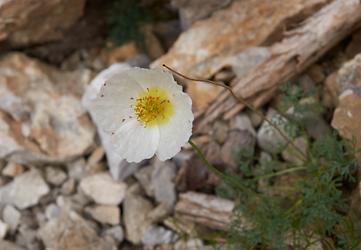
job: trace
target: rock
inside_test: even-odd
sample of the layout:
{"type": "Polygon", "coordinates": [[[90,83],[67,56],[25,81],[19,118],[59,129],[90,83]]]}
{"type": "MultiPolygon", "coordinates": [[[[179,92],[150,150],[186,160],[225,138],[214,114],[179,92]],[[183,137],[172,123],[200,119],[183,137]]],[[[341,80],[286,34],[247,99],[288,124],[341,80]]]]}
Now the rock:
{"type": "Polygon", "coordinates": [[[361,53],[361,45],[360,47],[361,41],[361,29],[359,29],[354,32],[353,32],[352,36],[352,40],[351,41],[347,46],[346,50],[346,54],[351,58],[355,56],[356,55],[361,53]]]}
{"type": "MultiPolygon", "coordinates": [[[[333,115],[332,123],[331,124],[333,128],[337,129],[342,137],[350,140],[355,139],[356,143],[355,148],[361,148],[361,88],[353,88],[345,90],[340,96],[339,99],[339,105],[335,111],[333,115]]],[[[361,154],[358,154],[358,157],[361,161],[361,154]]]]}
{"type": "Polygon", "coordinates": [[[86,162],[84,158],[80,158],[76,160],[68,163],[67,166],[67,170],[69,177],[73,179],[78,181],[85,177],[86,175],[86,162]]]}
{"type": "Polygon", "coordinates": [[[46,174],[46,178],[47,182],[55,186],[59,186],[66,180],[67,176],[65,172],[58,168],[52,167],[47,167],[45,172],[46,174]]]}
{"type": "MultiPolygon", "coordinates": [[[[283,159],[291,163],[293,163],[297,165],[301,165],[305,162],[301,159],[303,159],[303,157],[299,152],[295,150],[295,148],[290,145],[289,145],[282,151],[282,155],[283,159]]],[[[297,147],[299,149],[305,154],[303,155],[307,155],[308,143],[307,139],[306,139],[303,137],[299,137],[295,139],[294,138],[293,142],[297,147]]]]}
{"type": "Polygon", "coordinates": [[[216,142],[220,144],[223,144],[225,141],[227,137],[228,131],[229,130],[228,125],[224,122],[220,121],[216,121],[213,126],[213,137],[216,142]]]}
{"type": "Polygon", "coordinates": [[[143,235],[146,229],[151,225],[151,221],[147,217],[148,214],[153,208],[152,204],[147,200],[138,194],[134,194],[130,193],[126,197],[123,203],[123,212],[124,222],[126,233],[126,239],[135,244],[140,244],[143,238],[143,235]]]}
{"type": "Polygon", "coordinates": [[[340,89],[340,92],[342,92],[348,88],[353,87],[361,87],[361,54],[356,55],[351,61],[345,63],[338,72],[337,77],[337,83],[340,89]]]}
{"type": "Polygon", "coordinates": [[[165,52],[163,47],[158,38],[155,34],[155,28],[152,24],[146,23],[141,27],[141,31],[143,36],[143,43],[147,52],[147,53],[152,60],[156,59],[163,55],[165,52]]]}
{"type": "Polygon", "coordinates": [[[9,228],[8,224],[7,224],[0,220],[0,240],[2,240],[6,235],[9,228]]]}
{"type": "Polygon", "coordinates": [[[154,166],[154,170],[151,177],[152,185],[154,189],[154,197],[157,202],[166,204],[167,206],[172,207],[176,200],[176,195],[174,179],[176,174],[176,166],[173,162],[169,161],[162,162],[157,160],[154,166]]]}
{"type": "Polygon", "coordinates": [[[20,247],[9,241],[1,240],[0,241],[0,249],[3,250],[25,250],[24,248],[20,247]]]}
{"type": "Polygon", "coordinates": [[[20,164],[19,164],[12,162],[8,162],[8,163],[2,171],[3,172],[1,172],[3,176],[14,177],[21,174],[25,171],[25,168],[20,164]]]}
{"type": "Polygon", "coordinates": [[[108,66],[118,62],[123,62],[127,60],[131,59],[135,57],[139,54],[138,48],[134,42],[129,42],[117,47],[113,48],[109,50],[109,48],[106,48],[103,55],[104,59],[106,62],[108,66]]]}
{"type": "Polygon", "coordinates": [[[35,245],[37,231],[31,228],[30,228],[26,225],[20,225],[18,232],[16,236],[16,243],[19,245],[26,247],[26,249],[34,249],[31,247],[35,245]]]}
{"type": "Polygon", "coordinates": [[[85,208],[85,211],[91,215],[95,220],[101,223],[113,225],[116,225],[120,223],[120,211],[119,207],[115,206],[109,206],[99,205],[101,206],[97,206],[89,207],[85,208]]]}
{"type": "Polygon", "coordinates": [[[174,250],[210,250],[214,247],[210,246],[204,246],[203,242],[201,240],[197,239],[190,239],[186,241],[184,240],[179,240],[174,246],[174,250]]]}
{"type": "MultiPolygon", "coordinates": [[[[122,180],[136,172],[138,168],[143,164],[141,163],[128,163],[123,159],[115,152],[113,143],[111,142],[111,138],[108,134],[103,131],[98,129],[101,141],[105,151],[110,171],[114,179],[118,180],[122,180]]],[[[130,68],[130,64],[126,63],[118,63],[112,65],[108,68],[99,73],[91,82],[87,88],[82,98],[82,104],[90,113],[92,116],[92,111],[90,105],[93,100],[95,100],[96,96],[104,82],[106,80],[114,74],[130,68]]]]}
{"type": "MultiPolygon", "coordinates": [[[[160,67],[164,64],[186,75],[197,78],[209,78],[222,69],[230,66],[238,69],[247,68],[247,65],[258,63],[268,56],[262,48],[255,52],[246,52],[251,55],[244,58],[252,58],[252,60],[246,60],[246,65],[240,65],[237,59],[241,53],[251,48],[261,46],[275,40],[282,38],[282,30],[280,27],[289,27],[297,21],[317,10],[323,5],[327,3],[327,0],[313,0],[309,1],[297,0],[288,1],[281,4],[276,1],[263,1],[251,0],[249,1],[234,1],[227,7],[214,13],[210,18],[199,21],[186,31],[182,33],[169,51],[159,59],[152,63],[151,67],[160,67]],[[271,15],[265,15],[262,13],[274,13],[271,15]],[[237,58],[234,56],[238,54],[237,58]]],[[[219,87],[191,82],[187,86],[193,101],[195,110],[200,110],[206,107],[218,94],[223,89],[219,87]]],[[[204,9],[209,9],[208,0],[206,5],[202,5],[202,8],[196,8],[192,10],[198,14],[204,9]]],[[[185,3],[191,6],[205,2],[203,1],[187,1],[185,3]]],[[[211,1],[221,6],[229,1],[211,1]]]]}
{"type": "Polygon", "coordinates": [[[63,72],[18,53],[10,53],[0,59],[0,71],[3,72],[0,77],[0,138],[0,158],[5,158],[16,163],[27,164],[62,163],[83,154],[93,145],[94,128],[79,101],[79,94],[82,90],[82,85],[89,79],[89,72],[80,71],[72,72],[63,72]]]}
{"type": "MultiPolygon", "coordinates": [[[[260,147],[267,152],[272,153],[272,154],[280,152],[281,149],[286,145],[287,141],[281,136],[279,132],[270,125],[267,121],[263,121],[263,122],[257,133],[257,142],[260,147]]],[[[284,131],[288,123],[287,119],[283,117],[274,110],[270,109],[267,114],[267,118],[271,120],[272,122],[278,126],[284,131]]]]}
{"type": "Polygon", "coordinates": [[[0,41],[8,43],[13,47],[20,47],[52,41],[61,39],[69,28],[82,16],[85,4],[85,0],[77,0],[69,2],[68,0],[49,0],[51,1],[41,0],[36,3],[23,2],[14,0],[9,0],[1,3],[0,8],[0,41]]]}
{"type": "Polygon", "coordinates": [[[231,169],[236,170],[239,163],[238,160],[239,160],[241,155],[240,155],[242,151],[253,151],[255,146],[256,139],[254,135],[252,135],[249,131],[245,130],[232,130],[228,135],[226,142],[224,144],[221,149],[221,157],[223,162],[228,165],[231,169]]]}
{"type": "Polygon", "coordinates": [[[5,223],[9,225],[11,231],[15,231],[17,228],[19,224],[21,215],[19,211],[17,209],[10,205],[8,205],[4,208],[3,212],[3,216],[2,217],[5,223]]]}
{"type": "Polygon", "coordinates": [[[74,249],[79,250],[115,250],[116,247],[98,236],[95,230],[91,224],[73,211],[62,211],[60,216],[56,219],[51,220],[38,230],[38,237],[42,240],[47,249],[62,250],[74,249]]]}
{"type": "MultiPolygon", "coordinates": [[[[252,121],[251,120],[250,116],[245,113],[241,113],[233,118],[230,122],[230,129],[233,130],[241,130],[248,131],[251,135],[255,136],[256,134],[255,130],[254,130],[252,121]]],[[[262,122],[262,118],[261,120],[260,118],[260,122],[258,121],[256,122],[259,123],[262,122]]]]}
{"type": "Polygon", "coordinates": [[[146,194],[150,197],[154,197],[154,188],[152,185],[152,174],[154,170],[154,167],[151,165],[140,168],[134,175],[135,177],[141,185],[146,194]]]}
{"type": "Polygon", "coordinates": [[[115,226],[110,228],[109,228],[104,231],[103,235],[105,236],[109,236],[113,238],[116,242],[121,243],[124,239],[124,235],[123,228],[120,226],[115,226]]]}
{"type": "Polygon", "coordinates": [[[108,173],[104,172],[100,173],[90,176],[83,178],[80,183],[80,187],[84,192],[88,196],[93,199],[96,203],[106,205],[117,205],[121,203],[124,197],[127,186],[125,183],[118,181],[114,181],[108,173]]]}
{"type": "Polygon", "coordinates": [[[39,172],[36,170],[30,170],[16,177],[13,181],[6,185],[0,188],[0,203],[14,205],[20,209],[24,209],[32,206],[38,203],[40,198],[49,193],[49,188],[39,172]]]}
{"type": "Polygon", "coordinates": [[[60,213],[60,208],[55,204],[51,204],[47,206],[45,210],[45,214],[47,219],[50,220],[54,219],[59,217],[60,213]]]}
{"type": "Polygon", "coordinates": [[[216,11],[225,7],[230,4],[231,0],[220,1],[214,0],[211,1],[207,0],[194,1],[186,0],[172,0],[172,5],[176,7],[179,11],[181,25],[184,30],[188,29],[193,23],[197,21],[208,17],[216,11]]]}
{"type": "Polygon", "coordinates": [[[148,227],[144,233],[142,241],[143,244],[147,246],[151,246],[163,244],[169,244],[174,242],[178,237],[175,233],[170,230],[165,229],[164,227],[151,225],[153,226],[148,227]]]}
{"type": "Polygon", "coordinates": [[[64,195],[72,195],[70,194],[74,193],[75,189],[75,181],[74,179],[70,179],[63,183],[63,184],[61,188],[61,193],[64,195]]]}

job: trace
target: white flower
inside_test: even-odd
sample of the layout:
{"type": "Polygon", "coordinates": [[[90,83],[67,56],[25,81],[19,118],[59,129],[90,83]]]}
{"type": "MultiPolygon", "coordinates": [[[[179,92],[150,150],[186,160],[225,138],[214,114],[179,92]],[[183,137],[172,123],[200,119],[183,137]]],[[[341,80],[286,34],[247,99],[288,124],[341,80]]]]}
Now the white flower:
{"type": "Polygon", "coordinates": [[[189,96],[182,91],[182,87],[176,83],[171,74],[162,70],[150,69],[132,68],[113,75],[105,81],[95,100],[90,103],[93,116],[100,129],[110,134],[116,151],[120,156],[130,162],[137,162],[152,157],[155,153],[160,160],[165,160],[170,158],[180,151],[181,147],[186,143],[191,135],[192,123],[194,118],[191,108],[191,100],[189,96]]]}

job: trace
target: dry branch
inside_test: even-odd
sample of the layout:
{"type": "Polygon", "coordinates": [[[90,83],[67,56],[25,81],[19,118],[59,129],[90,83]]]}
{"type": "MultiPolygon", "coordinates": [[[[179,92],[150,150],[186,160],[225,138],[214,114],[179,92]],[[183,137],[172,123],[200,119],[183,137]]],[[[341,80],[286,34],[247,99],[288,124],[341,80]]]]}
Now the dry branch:
{"type": "MultiPolygon", "coordinates": [[[[244,77],[236,79],[232,82],[233,90],[236,94],[251,102],[255,107],[259,107],[270,99],[280,83],[290,79],[304,70],[313,63],[354,29],[361,24],[361,0],[335,0],[307,19],[300,27],[293,30],[280,42],[273,45],[268,48],[271,55],[268,59],[248,72],[244,77]]],[[[230,118],[244,107],[235,101],[228,91],[223,90],[213,103],[196,119],[196,131],[201,131],[205,126],[221,116],[225,119],[230,118]]]]}

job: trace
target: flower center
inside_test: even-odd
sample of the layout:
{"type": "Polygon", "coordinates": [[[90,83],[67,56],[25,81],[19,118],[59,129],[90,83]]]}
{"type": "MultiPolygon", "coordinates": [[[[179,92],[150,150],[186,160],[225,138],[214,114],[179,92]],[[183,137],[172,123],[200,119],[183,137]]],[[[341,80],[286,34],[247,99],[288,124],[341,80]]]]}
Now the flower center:
{"type": "Polygon", "coordinates": [[[138,121],[145,127],[149,127],[157,125],[161,125],[167,123],[174,112],[173,104],[170,102],[166,92],[158,87],[148,88],[144,91],[136,98],[134,108],[134,112],[136,116],[138,121]]]}

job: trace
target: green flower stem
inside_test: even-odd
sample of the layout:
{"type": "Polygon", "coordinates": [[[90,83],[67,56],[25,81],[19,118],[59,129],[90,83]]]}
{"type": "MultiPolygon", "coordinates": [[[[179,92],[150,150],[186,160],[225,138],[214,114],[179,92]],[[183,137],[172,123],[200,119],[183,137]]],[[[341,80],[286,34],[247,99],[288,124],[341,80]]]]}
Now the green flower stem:
{"type": "Polygon", "coordinates": [[[257,180],[264,179],[273,177],[278,176],[285,174],[294,172],[303,170],[308,169],[304,166],[298,166],[300,167],[296,167],[287,169],[272,173],[260,176],[258,176],[254,179],[257,180]]]}

